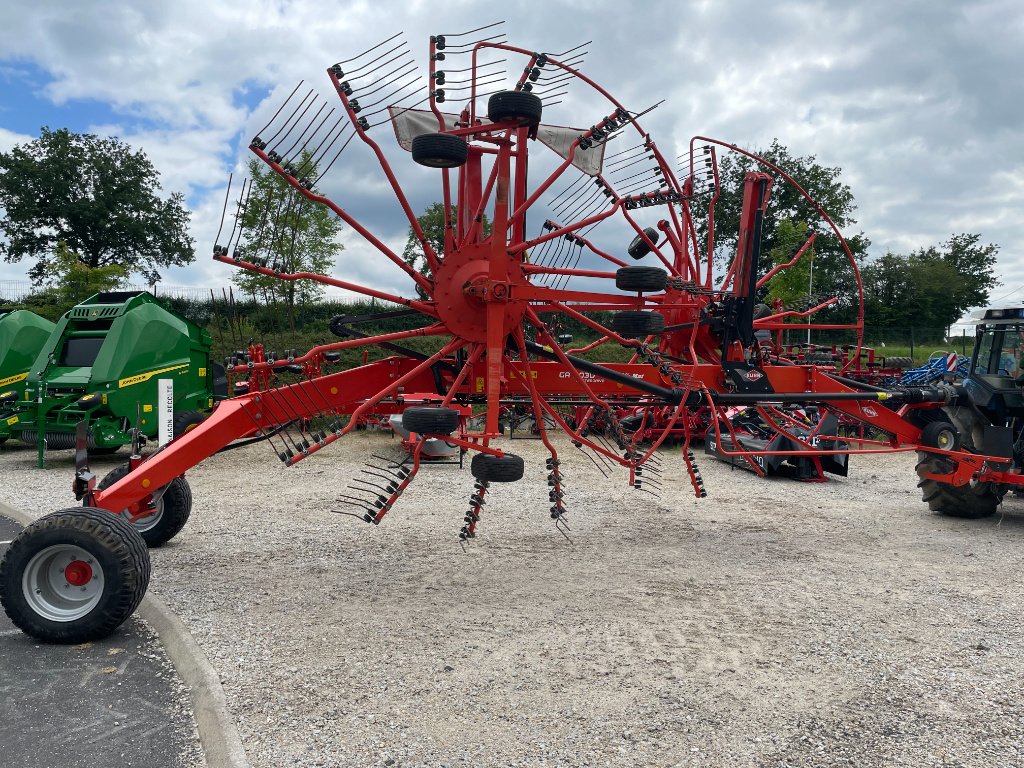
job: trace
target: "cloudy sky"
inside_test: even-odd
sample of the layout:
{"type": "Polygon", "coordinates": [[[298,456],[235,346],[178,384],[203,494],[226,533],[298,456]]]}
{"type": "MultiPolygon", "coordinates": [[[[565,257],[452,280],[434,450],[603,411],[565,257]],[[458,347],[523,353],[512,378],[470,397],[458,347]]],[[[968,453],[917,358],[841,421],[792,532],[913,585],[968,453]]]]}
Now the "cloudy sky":
{"type": "MultiPolygon", "coordinates": [[[[164,192],[183,191],[191,209],[197,262],[166,272],[165,282],[175,285],[227,286],[232,268],[210,260],[229,173],[242,169],[249,140],[299,81],[325,86],[325,68],[403,30],[417,60],[424,60],[429,34],[452,34],[499,21],[510,44],[555,54],[591,40],[582,70],[636,112],[664,100],[643,122],[665,154],[678,155],[696,133],[752,148],[765,147],[776,137],[796,156],[814,155],[824,165],[839,166],[858,203],[856,231],[868,235],[874,255],[939,244],[958,232],[979,232],[984,242],[1000,244],[999,287],[992,296],[1024,299],[1024,6],[1019,0],[864,2],[565,2],[323,2],[308,0],[136,0],[131,3],[90,0],[6,0],[0,48],[0,151],[34,139],[43,125],[117,137],[146,152],[161,174],[164,192]]],[[[366,147],[353,147],[333,170],[331,196],[400,252],[407,230],[366,147]]],[[[349,230],[335,276],[409,293],[404,277],[349,230]]],[[[440,197],[436,181],[394,149],[394,136],[378,131],[417,210],[440,197]]],[[[603,107],[588,107],[585,93],[571,93],[563,104],[545,111],[545,122],[588,126],[604,115],[603,107]]],[[[0,279],[24,279],[28,264],[0,264],[0,279]]]]}

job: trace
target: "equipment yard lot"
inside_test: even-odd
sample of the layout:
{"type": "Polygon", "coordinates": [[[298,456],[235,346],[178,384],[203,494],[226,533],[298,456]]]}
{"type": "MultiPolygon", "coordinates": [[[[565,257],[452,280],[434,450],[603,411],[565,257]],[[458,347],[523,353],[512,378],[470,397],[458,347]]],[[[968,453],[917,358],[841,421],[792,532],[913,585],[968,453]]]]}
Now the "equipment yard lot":
{"type": "MultiPolygon", "coordinates": [[[[555,531],[549,518],[542,445],[530,439],[497,444],[526,458],[526,477],[520,483],[494,484],[474,541],[464,548],[456,540],[473,482],[467,468],[426,466],[379,528],[328,511],[372,451],[400,457],[399,442],[383,434],[357,433],[291,469],[284,469],[265,447],[252,446],[216,456],[187,474],[195,499],[192,517],[180,536],[155,551],[151,589],[180,615],[218,670],[253,766],[606,766],[1019,766],[1024,764],[1024,647],[1021,570],[1024,559],[1024,500],[1009,495],[999,515],[975,522],[936,516],[919,500],[912,454],[851,457],[851,477],[817,485],[757,477],[696,454],[710,498],[695,501],[677,449],[665,451],[662,499],[627,488],[620,472],[607,480],[566,441],[560,443],[573,543],[555,531]]],[[[72,505],[70,453],[53,453],[49,472],[34,471],[32,449],[5,448],[0,470],[7,502],[37,514],[72,505]]],[[[92,468],[100,476],[117,462],[110,457],[92,468]]]]}

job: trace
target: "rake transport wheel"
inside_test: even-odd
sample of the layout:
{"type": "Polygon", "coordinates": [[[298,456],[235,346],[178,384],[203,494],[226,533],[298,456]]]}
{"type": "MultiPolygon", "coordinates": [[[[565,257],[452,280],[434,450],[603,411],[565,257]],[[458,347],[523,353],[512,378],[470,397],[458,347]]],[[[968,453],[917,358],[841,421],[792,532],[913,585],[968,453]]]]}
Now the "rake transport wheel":
{"type": "Polygon", "coordinates": [[[933,421],[926,424],[922,430],[920,441],[922,445],[947,450],[957,450],[960,445],[959,436],[955,428],[951,423],[943,421],[933,421]]]}
{"type": "Polygon", "coordinates": [[[666,271],[659,267],[630,266],[619,268],[616,272],[616,287],[621,290],[631,292],[659,292],[665,290],[668,276],[666,271]]]}
{"type": "Polygon", "coordinates": [[[402,414],[402,425],[411,432],[433,435],[449,435],[458,428],[459,420],[459,412],[453,409],[440,407],[420,406],[413,406],[405,409],[402,414]]]}
{"type": "Polygon", "coordinates": [[[435,168],[454,168],[464,165],[468,158],[468,145],[465,140],[457,136],[436,134],[424,134],[413,138],[411,151],[413,160],[420,165],[435,168]]]}
{"type": "Polygon", "coordinates": [[[477,453],[471,461],[471,472],[476,479],[488,482],[514,482],[522,479],[524,472],[524,459],[517,455],[506,453],[500,457],[491,454],[477,453]]]}
{"type": "Polygon", "coordinates": [[[619,428],[625,432],[632,433],[636,432],[644,424],[644,414],[638,413],[620,419],[619,424],[619,428]]]}
{"type": "MultiPolygon", "coordinates": [[[[192,506],[192,496],[190,487],[183,477],[173,479],[165,488],[154,493],[147,507],[152,510],[152,514],[136,519],[131,524],[150,548],[158,547],[170,540],[181,531],[189,518],[192,506]]],[[[105,490],[128,474],[130,464],[124,463],[111,470],[97,485],[97,490],[105,490]]]]}
{"type": "MultiPolygon", "coordinates": [[[[641,259],[651,252],[651,248],[641,235],[637,235],[631,242],[627,249],[627,253],[635,260],[641,259]]],[[[644,233],[651,242],[657,244],[659,239],[658,232],[654,228],[648,227],[643,230],[644,233]]]]}
{"type": "Polygon", "coordinates": [[[628,338],[641,338],[651,335],[660,334],[664,329],[665,324],[664,317],[656,312],[640,311],[630,311],[618,311],[613,317],[612,324],[613,330],[621,336],[628,338]]]}
{"type": "Polygon", "coordinates": [[[0,565],[0,602],[11,621],[24,632],[43,641],[59,643],[81,643],[107,637],[130,616],[144,596],[150,577],[150,559],[145,543],[139,533],[125,519],[98,508],[70,508],[48,515],[27,526],[12,543],[0,565]]]}
{"type": "Polygon", "coordinates": [[[543,108],[541,99],[532,93],[521,91],[504,91],[493,94],[488,101],[487,113],[490,120],[497,123],[512,119],[522,126],[534,126],[540,122],[543,108]]]}

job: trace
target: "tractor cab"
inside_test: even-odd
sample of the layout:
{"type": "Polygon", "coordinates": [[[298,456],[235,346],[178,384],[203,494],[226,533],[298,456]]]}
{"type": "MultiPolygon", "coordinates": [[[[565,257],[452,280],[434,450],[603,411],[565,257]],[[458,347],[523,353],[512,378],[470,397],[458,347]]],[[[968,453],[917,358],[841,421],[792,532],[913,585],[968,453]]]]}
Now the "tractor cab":
{"type": "Polygon", "coordinates": [[[977,310],[971,317],[976,325],[976,338],[969,375],[964,382],[974,404],[992,418],[995,424],[1009,418],[1024,416],[1024,307],[977,310]]]}

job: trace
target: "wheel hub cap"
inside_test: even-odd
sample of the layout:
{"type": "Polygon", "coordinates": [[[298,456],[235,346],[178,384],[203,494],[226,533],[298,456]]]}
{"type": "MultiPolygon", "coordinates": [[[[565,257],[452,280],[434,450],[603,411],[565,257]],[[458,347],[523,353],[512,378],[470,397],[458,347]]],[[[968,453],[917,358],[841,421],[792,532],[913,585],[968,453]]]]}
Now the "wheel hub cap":
{"type": "Polygon", "coordinates": [[[76,587],[82,587],[92,580],[93,576],[93,572],[91,566],[86,562],[82,560],[74,560],[65,568],[64,577],[69,584],[76,587]]]}
{"type": "Polygon", "coordinates": [[[32,557],[26,567],[22,580],[23,595],[28,606],[40,616],[53,622],[69,622],[83,618],[94,610],[103,596],[105,580],[102,568],[91,553],[79,546],[71,544],[58,544],[44,548],[32,557]]]}

